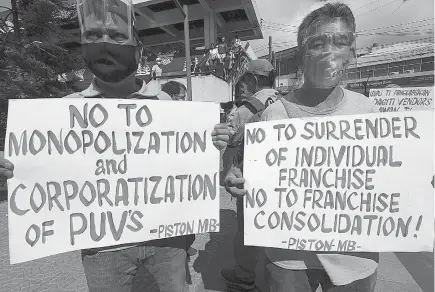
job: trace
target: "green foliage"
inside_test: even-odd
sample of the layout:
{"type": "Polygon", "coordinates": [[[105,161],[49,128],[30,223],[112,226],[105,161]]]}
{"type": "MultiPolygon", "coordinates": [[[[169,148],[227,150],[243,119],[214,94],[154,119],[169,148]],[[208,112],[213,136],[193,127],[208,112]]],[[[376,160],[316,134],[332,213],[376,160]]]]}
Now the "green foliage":
{"type": "Polygon", "coordinates": [[[60,45],[68,40],[68,36],[60,29],[60,25],[74,21],[75,11],[74,7],[65,7],[60,0],[22,0],[17,3],[18,22],[14,22],[12,16],[12,9],[0,22],[0,101],[12,98],[33,98],[58,97],[72,92],[71,85],[57,78],[60,74],[85,67],[80,56],[76,56],[60,45]]]}

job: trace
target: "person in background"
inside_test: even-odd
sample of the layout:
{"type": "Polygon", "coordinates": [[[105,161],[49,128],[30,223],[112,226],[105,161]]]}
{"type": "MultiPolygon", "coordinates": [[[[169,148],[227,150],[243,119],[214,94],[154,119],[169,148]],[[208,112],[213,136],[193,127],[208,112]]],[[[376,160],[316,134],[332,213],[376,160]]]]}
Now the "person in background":
{"type": "MultiPolygon", "coordinates": [[[[243,101],[242,105],[235,111],[234,116],[231,120],[230,127],[233,132],[230,138],[228,146],[224,154],[224,177],[228,170],[232,167],[234,160],[238,158],[237,156],[243,143],[244,129],[244,125],[255,115],[262,111],[268,106],[276,101],[279,97],[279,93],[273,89],[276,75],[275,70],[269,61],[262,59],[254,60],[249,63],[246,71],[237,84],[239,92],[243,101]]],[[[234,254],[236,261],[236,266],[232,269],[223,269],[221,273],[226,283],[226,287],[227,291],[245,291],[250,292],[259,291],[255,284],[255,272],[258,252],[258,248],[252,247],[244,246],[243,239],[244,230],[243,223],[243,200],[239,198],[236,202],[237,206],[237,216],[238,228],[234,242],[234,254]]]]}
{"type": "Polygon", "coordinates": [[[238,35],[235,35],[234,40],[234,46],[237,47],[242,47],[242,43],[238,35]]]}
{"type": "Polygon", "coordinates": [[[231,69],[232,67],[232,60],[231,51],[228,51],[226,54],[224,59],[223,60],[224,75],[224,79],[227,80],[228,77],[231,69]]]}
{"type": "MultiPolygon", "coordinates": [[[[135,78],[139,60],[141,43],[134,25],[134,11],[131,1],[121,0],[113,0],[109,3],[101,0],[77,0],[77,7],[81,32],[82,51],[85,62],[90,70],[95,76],[90,86],[86,90],[66,96],[66,98],[109,98],[163,100],[172,100],[166,93],[151,90],[143,80],[135,78]]],[[[107,247],[88,250],[82,250],[82,261],[89,292],[175,292],[188,291],[186,280],[186,272],[187,261],[186,248],[190,243],[187,236],[182,236],[145,242],[107,247]]],[[[212,133],[213,144],[220,150],[224,148],[229,137],[229,130],[227,126],[219,124],[212,133]]],[[[5,158],[0,158],[0,177],[8,179],[12,178],[14,174],[14,165],[5,158]]],[[[71,167],[69,164],[63,167],[71,167]]]]}
{"type": "Polygon", "coordinates": [[[161,64],[162,66],[162,61],[160,57],[157,57],[156,60],[156,64],[152,67],[151,74],[152,77],[155,81],[158,77],[162,76],[162,71],[161,64]]]}
{"type": "Polygon", "coordinates": [[[191,62],[191,72],[193,73],[197,72],[197,68],[199,63],[199,61],[197,57],[195,57],[191,62]]]}
{"type": "Polygon", "coordinates": [[[225,57],[228,50],[228,46],[225,40],[225,36],[221,35],[218,35],[217,40],[218,53],[220,57],[220,58],[222,61],[225,57]]]}
{"type": "Polygon", "coordinates": [[[242,43],[238,35],[235,35],[233,40],[231,50],[234,57],[233,58],[237,59],[242,49],[242,43]]]}
{"type": "Polygon", "coordinates": [[[210,58],[208,59],[212,62],[210,62],[211,71],[215,72],[218,62],[219,64],[219,57],[217,45],[216,47],[215,44],[211,44],[211,47],[209,53],[210,58]]]}
{"type": "MultiPolygon", "coordinates": [[[[264,110],[259,120],[265,121],[295,118],[361,114],[378,112],[372,102],[364,96],[358,93],[343,89],[340,85],[341,80],[349,64],[355,58],[355,19],[351,10],[347,5],[339,3],[327,4],[312,12],[305,17],[298,29],[298,53],[297,62],[303,73],[303,86],[291,92],[264,110]]],[[[376,282],[379,253],[320,253],[316,252],[266,248],[267,261],[265,266],[266,274],[265,283],[267,292],[314,292],[320,285],[323,292],[355,291],[368,292],[374,292],[376,282]]],[[[233,195],[240,198],[246,194],[243,185],[245,181],[242,177],[243,164],[231,169],[225,180],[227,190],[233,195]]]]}

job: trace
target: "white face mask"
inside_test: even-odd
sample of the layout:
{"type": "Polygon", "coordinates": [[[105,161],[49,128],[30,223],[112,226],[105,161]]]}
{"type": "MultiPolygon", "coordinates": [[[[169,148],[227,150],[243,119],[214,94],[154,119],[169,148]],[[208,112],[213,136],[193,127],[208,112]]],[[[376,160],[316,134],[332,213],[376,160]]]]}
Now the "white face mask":
{"type": "Polygon", "coordinates": [[[304,82],[309,86],[315,88],[332,88],[338,85],[354,55],[354,33],[344,29],[343,20],[337,19],[324,23],[320,23],[308,30],[313,34],[307,33],[308,36],[303,40],[303,66],[304,82]]]}

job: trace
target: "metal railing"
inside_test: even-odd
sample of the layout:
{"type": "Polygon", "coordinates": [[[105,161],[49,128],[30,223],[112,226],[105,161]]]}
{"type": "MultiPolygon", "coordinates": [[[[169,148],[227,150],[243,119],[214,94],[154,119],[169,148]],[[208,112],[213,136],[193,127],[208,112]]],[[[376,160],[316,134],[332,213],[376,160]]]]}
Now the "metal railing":
{"type": "Polygon", "coordinates": [[[384,67],[375,68],[368,70],[361,70],[362,68],[354,72],[348,72],[345,77],[346,80],[355,80],[367,78],[388,76],[392,75],[409,74],[420,72],[433,71],[434,69],[434,61],[424,62],[420,58],[420,63],[412,64],[392,65],[388,64],[388,66],[384,67]]]}

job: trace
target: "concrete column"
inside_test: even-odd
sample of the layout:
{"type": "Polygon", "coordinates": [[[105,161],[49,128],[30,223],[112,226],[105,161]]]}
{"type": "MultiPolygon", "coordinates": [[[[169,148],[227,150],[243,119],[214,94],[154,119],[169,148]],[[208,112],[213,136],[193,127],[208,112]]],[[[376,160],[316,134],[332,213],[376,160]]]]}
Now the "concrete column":
{"type": "Polygon", "coordinates": [[[217,31],[217,27],[216,18],[214,13],[208,13],[204,19],[204,38],[205,46],[209,48],[211,44],[216,42],[217,31]]]}

